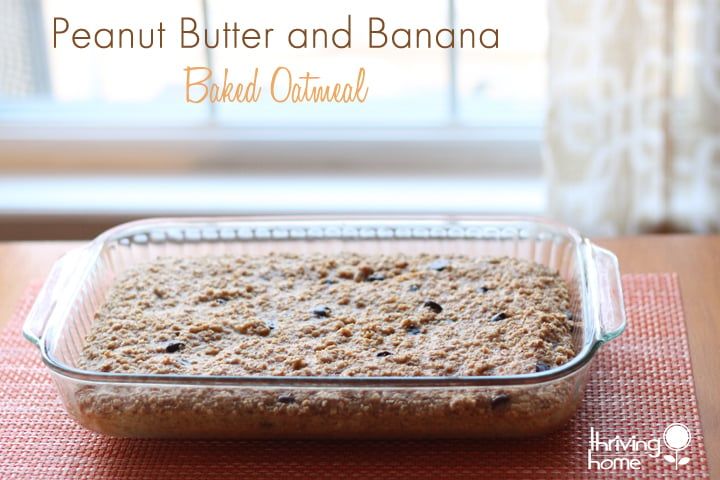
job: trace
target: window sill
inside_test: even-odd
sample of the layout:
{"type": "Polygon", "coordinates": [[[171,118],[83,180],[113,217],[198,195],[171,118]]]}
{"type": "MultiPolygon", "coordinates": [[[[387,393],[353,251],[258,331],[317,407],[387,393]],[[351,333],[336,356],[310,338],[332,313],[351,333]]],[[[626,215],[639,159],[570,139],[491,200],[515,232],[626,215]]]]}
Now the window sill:
{"type": "Polygon", "coordinates": [[[199,215],[306,214],[319,213],[350,214],[434,214],[457,213],[494,214],[502,215],[543,214],[545,205],[544,186],[542,178],[509,179],[425,178],[269,177],[229,177],[213,176],[191,177],[126,177],[110,176],[70,177],[0,176],[0,224],[13,225],[14,231],[4,227],[5,238],[76,238],[61,231],[46,222],[55,223],[60,219],[88,222],[101,218],[103,225],[117,223],[133,218],[156,216],[199,215]],[[41,231],[43,222],[47,223],[46,232],[41,231]],[[26,232],[35,232],[23,235],[23,225],[27,226],[26,232]]]}
{"type": "Polygon", "coordinates": [[[152,128],[112,129],[103,127],[93,128],[25,128],[0,126],[0,168],[6,172],[43,174],[51,171],[60,173],[125,172],[130,174],[156,172],[171,174],[194,172],[212,173],[219,171],[240,174],[314,174],[403,175],[459,176],[492,174],[506,176],[540,175],[541,128],[444,128],[302,129],[182,128],[174,129],[152,128]]]}

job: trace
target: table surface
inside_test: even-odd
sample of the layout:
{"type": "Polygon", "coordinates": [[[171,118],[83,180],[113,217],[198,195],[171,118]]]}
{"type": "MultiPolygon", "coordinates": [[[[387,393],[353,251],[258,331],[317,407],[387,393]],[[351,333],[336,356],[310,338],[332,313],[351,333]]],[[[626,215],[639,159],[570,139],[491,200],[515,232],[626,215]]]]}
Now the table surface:
{"type": "MultiPolygon", "coordinates": [[[[612,239],[598,239],[597,243],[608,248],[617,254],[623,273],[677,272],[679,276],[688,330],[690,349],[700,413],[711,472],[720,472],[720,345],[720,236],[659,235],[616,238],[612,239]]],[[[0,243],[0,325],[4,324],[12,313],[19,298],[30,281],[43,278],[48,272],[53,262],[68,250],[82,244],[78,242],[16,242],[12,243],[0,243]]]]}

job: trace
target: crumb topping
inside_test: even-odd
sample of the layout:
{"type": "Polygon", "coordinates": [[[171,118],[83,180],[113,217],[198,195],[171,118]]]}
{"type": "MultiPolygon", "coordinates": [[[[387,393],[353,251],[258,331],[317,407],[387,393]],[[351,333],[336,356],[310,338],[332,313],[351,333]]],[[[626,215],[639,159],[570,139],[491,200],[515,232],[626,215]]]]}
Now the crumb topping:
{"type": "Polygon", "coordinates": [[[78,364],[80,368],[102,372],[206,375],[341,376],[417,376],[504,375],[544,371],[568,361],[575,355],[567,285],[556,272],[536,263],[507,257],[475,258],[459,255],[369,255],[346,252],[335,254],[270,254],[262,256],[212,256],[196,258],[165,258],[130,269],[117,280],[96,316],[78,364]]]}

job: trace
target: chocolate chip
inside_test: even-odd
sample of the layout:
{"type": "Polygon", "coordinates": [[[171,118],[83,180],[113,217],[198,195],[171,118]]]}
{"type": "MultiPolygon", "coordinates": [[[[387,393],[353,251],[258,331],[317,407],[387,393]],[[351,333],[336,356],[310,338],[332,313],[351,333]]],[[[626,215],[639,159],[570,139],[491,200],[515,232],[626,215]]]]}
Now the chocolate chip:
{"type": "Polygon", "coordinates": [[[178,342],[170,342],[165,346],[165,351],[168,353],[175,353],[181,350],[185,347],[184,343],[178,342]]]}
{"type": "Polygon", "coordinates": [[[491,409],[495,410],[496,409],[503,408],[509,405],[511,399],[508,394],[501,393],[492,398],[491,403],[491,409]]]}
{"type": "Polygon", "coordinates": [[[416,335],[422,332],[420,330],[417,326],[411,326],[407,328],[407,333],[408,333],[412,335],[416,335]]]}
{"type": "Polygon", "coordinates": [[[507,319],[509,317],[503,312],[502,312],[495,314],[490,320],[490,321],[495,322],[507,319]]]}
{"type": "Polygon", "coordinates": [[[371,282],[377,281],[381,281],[385,280],[385,276],[381,273],[373,273],[366,278],[366,281],[371,282]]]}
{"type": "Polygon", "coordinates": [[[415,292],[419,290],[420,288],[420,286],[413,284],[414,285],[410,285],[409,290],[411,292],[415,292]]]}
{"type": "Polygon", "coordinates": [[[291,404],[295,403],[296,399],[293,395],[280,395],[277,399],[278,402],[284,404],[291,404]]]}
{"type": "Polygon", "coordinates": [[[546,363],[542,362],[537,362],[535,369],[536,372],[543,372],[548,370],[552,367],[546,363]]]}
{"type": "Polygon", "coordinates": [[[430,264],[429,268],[436,271],[442,271],[446,269],[450,264],[450,262],[446,259],[437,259],[430,264]]]}
{"type": "Polygon", "coordinates": [[[377,357],[386,357],[392,355],[392,353],[388,351],[381,351],[376,354],[377,357]]]}
{"type": "Polygon", "coordinates": [[[424,302],[423,306],[430,309],[431,310],[435,313],[440,313],[444,310],[443,309],[441,305],[433,301],[428,300],[424,302]]]}
{"type": "Polygon", "coordinates": [[[312,313],[316,318],[328,317],[331,315],[331,311],[327,306],[321,305],[322,306],[317,306],[312,309],[312,313]]]}

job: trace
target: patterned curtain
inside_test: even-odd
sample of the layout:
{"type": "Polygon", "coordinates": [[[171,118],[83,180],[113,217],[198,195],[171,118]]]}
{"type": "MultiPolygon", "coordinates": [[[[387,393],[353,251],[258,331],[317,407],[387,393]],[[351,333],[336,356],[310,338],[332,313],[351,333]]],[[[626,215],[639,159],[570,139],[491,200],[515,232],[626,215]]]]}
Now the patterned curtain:
{"type": "Polygon", "coordinates": [[[45,30],[41,24],[42,0],[0,0],[0,98],[4,97],[15,98],[49,93],[49,83],[44,40],[41,34],[45,30]]]}
{"type": "Polygon", "coordinates": [[[593,234],[609,234],[677,230],[708,231],[720,229],[720,0],[550,0],[549,88],[550,104],[547,121],[545,158],[549,181],[549,207],[553,216],[593,234]]]}

